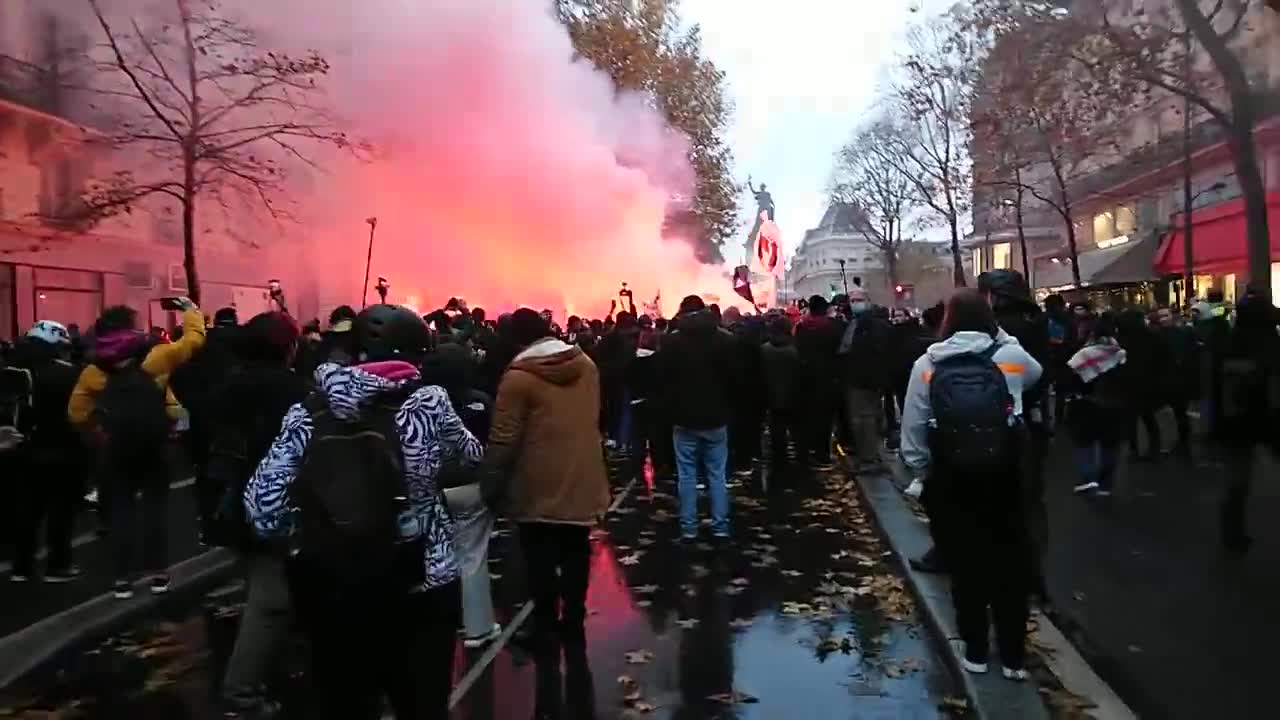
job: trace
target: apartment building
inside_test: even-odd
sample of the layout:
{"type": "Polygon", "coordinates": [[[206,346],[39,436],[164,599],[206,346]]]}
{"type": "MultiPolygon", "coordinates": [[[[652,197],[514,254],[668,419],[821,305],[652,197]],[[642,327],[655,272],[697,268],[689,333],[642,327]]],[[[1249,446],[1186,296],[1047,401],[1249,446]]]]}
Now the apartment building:
{"type": "MultiPolygon", "coordinates": [[[[1242,289],[1246,268],[1244,207],[1225,130],[1202,110],[1169,93],[1158,90],[1120,111],[1114,124],[1102,129],[1107,148],[1071,179],[1070,191],[1082,289],[1075,289],[1063,217],[1051,207],[1027,197],[1023,222],[1032,285],[1042,291],[1070,291],[1108,305],[1149,304],[1155,302],[1181,302],[1184,296],[1180,276],[1184,273],[1183,214],[1184,159],[1189,155],[1191,167],[1194,297],[1219,289],[1229,299],[1242,289]],[[1189,111],[1193,123],[1187,143],[1183,113],[1189,111]]],[[[1256,3],[1233,44],[1262,100],[1255,137],[1263,180],[1268,192],[1272,259],[1280,262],[1280,41],[1280,15],[1256,3]]],[[[968,240],[975,273],[995,267],[1023,268],[1014,211],[979,187],[974,196],[974,232],[968,240]]],[[[1213,72],[1207,53],[1197,46],[1192,54],[1195,71],[1209,78],[1213,72]]],[[[1120,0],[1075,0],[1073,12],[1105,2],[1115,11],[1120,0]]],[[[1280,264],[1272,265],[1273,292],[1280,297],[1280,264]]],[[[974,152],[976,170],[992,156],[979,147],[974,152]]],[[[1150,13],[1159,0],[1142,3],[1123,2],[1130,9],[1141,6],[1150,13]]],[[[1033,176],[1047,172],[1043,166],[1028,169],[1033,176]]],[[[1203,91],[1220,95],[1222,89],[1208,86],[1203,91]]]]}
{"type": "MultiPolygon", "coordinates": [[[[167,328],[175,318],[159,307],[159,298],[188,292],[182,265],[181,225],[177,214],[153,207],[95,224],[68,222],[93,177],[110,171],[112,158],[93,144],[94,120],[88,99],[67,88],[81,85],[61,59],[95,41],[83,19],[53,13],[67,8],[40,0],[5,0],[0,3],[0,339],[11,340],[38,319],[52,319],[88,327],[106,305],[127,304],[139,310],[141,322],[167,328]]],[[[306,273],[295,266],[276,268],[262,251],[219,240],[210,229],[202,227],[199,253],[204,306],[213,308],[235,304],[243,317],[267,309],[265,283],[273,277],[302,280],[306,273]]],[[[297,309],[313,314],[317,309],[303,304],[297,309]]]]}

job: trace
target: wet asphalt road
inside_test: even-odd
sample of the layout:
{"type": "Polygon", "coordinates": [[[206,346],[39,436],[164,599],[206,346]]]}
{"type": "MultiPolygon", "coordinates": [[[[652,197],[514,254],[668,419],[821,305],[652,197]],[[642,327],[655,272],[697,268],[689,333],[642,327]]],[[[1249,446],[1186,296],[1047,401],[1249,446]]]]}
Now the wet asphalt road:
{"type": "MultiPolygon", "coordinates": [[[[834,474],[795,483],[776,477],[766,493],[758,476],[734,490],[734,542],[726,546],[677,544],[674,486],[640,479],[593,537],[592,575],[588,603],[589,683],[577,671],[569,679],[566,702],[576,707],[594,706],[597,717],[710,718],[933,718],[947,716],[939,705],[956,690],[915,612],[913,601],[894,572],[847,478],[834,474]]],[[[0,697],[0,718],[112,720],[211,720],[219,717],[214,687],[234,635],[238,591],[231,587],[169,617],[151,619],[91,650],[66,657],[0,697]]],[[[471,672],[485,653],[460,649],[456,674],[469,684],[453,710],[453,720],[525,719],[534,716],[534,663],[516,641],[506,646],[481,671],[471,672]]],[[[500,620],[508,622],[525,603],[518,550],[505,526],[493,540],[491,568],[500,620]]],[[[287,704],[307,691],[299,647],[277,681],[287,704]]]]}

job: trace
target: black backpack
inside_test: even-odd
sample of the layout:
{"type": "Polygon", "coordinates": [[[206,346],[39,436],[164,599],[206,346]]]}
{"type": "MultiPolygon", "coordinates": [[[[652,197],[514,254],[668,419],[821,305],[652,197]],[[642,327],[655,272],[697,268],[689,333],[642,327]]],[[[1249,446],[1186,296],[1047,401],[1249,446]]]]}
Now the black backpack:
{"type": "Polygon", "coordinates": [[[314,393],[303,403],[313,420],[313,431],[289,495],[293,506],[297,509],[296,558],[333,587],[374,591],[407,591],[425,582],[425,537],[409,542],[400,540],[399,517],[409,504],[402,448],[394,417],[411,391],[400,391],[381,395],[355,419],[345,420],[334,415],[323,393],[314,393]]]}
{"type": "Polygon", "coordinates": [[[930,451],[935,463],[946,470],[976,473],[993,471],[1007,466],[1011,457],[1013,439],[1012,418],[1014,404],[1005,377],[993,359],[1000,346],[995,342],[983,353],[966,353],[935,362],[929,389],[929,395],[933,416],[931,427],[930,451]]]}
{"type": "Polygon", "coordinates": [[[108,447],[114,452],[126,453],[153,452],[167,441],[171,425],[167,412],[166,390],[153,377],[144,370],[140,361],[135,361],[121,367],[102,368],[108,377],[105,388],[95,398],[95,412],[99,426],[107,437],[108,447]]]}

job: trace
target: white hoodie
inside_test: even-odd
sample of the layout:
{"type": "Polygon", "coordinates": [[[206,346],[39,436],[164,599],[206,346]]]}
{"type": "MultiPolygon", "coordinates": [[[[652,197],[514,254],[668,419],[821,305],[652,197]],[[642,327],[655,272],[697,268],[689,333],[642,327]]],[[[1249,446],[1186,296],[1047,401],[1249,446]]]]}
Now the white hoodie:
{"type": "Polygon", "coordinates": [[[993,342],[1001,344],[992,359],[1003,372],[1014,402],[1014,413],[1020,416],[1022,412],[1022,393],[1036,384],[1042,373],[1042,366],[1021,347],[1017,339],[1001,330],[995,340],[988,333],[969,331],[957,332],[945,341],[934,343],[914,364],[905,398],[901,428],[901,454],[913,477],[923,477],[929,465],[928,428],[933,416],[930,401],[928,384],[933,375],[935,362],[966,353],[980,353],[988,349],[993,342]]]}

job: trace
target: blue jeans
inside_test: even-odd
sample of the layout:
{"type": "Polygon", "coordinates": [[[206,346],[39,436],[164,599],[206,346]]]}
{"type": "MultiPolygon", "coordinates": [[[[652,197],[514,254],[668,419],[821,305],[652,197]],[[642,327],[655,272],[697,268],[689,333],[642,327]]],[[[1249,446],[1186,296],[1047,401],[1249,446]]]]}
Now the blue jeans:
{"type": "Polygon", "coordinates": [[[687,537],[696,536],[698,529],[697,509],[699,469],[705,467],[705,478],[708,485],[711,502],[713,534],[726,537],[729,533],[729,501],[726,483],[726,470],[728,455],[728,432],[726,426],[709,430],[698,430],[676,427],[673,434],[678,475],[678,484],[680,504],[680,519],[682,534],[687,537]]]}
{"type": "Polygon", "coordinates": [[[1119,443],[1108,443],[1096,442],[1089,445],[1077,446],[1074,451],[1076,463],[1080,474],[1082,483],[1097,482],[1102,490],[1111,490],[1114,477],[1118,464],[1118,455],[1119,443]]]}

